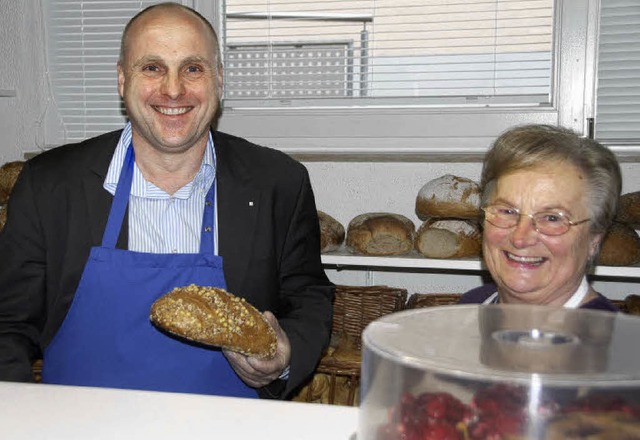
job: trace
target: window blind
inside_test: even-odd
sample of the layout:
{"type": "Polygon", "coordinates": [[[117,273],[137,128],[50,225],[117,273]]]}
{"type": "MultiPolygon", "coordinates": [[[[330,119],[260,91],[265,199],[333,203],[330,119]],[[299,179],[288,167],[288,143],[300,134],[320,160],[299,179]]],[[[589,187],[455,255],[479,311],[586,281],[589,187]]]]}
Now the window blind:
{"type": "Polygon", "coordinates": [[[640,3],[636,0],[602,0],[598,47],[598,62],[596,99],[595,136],[601,141],[608,144],[640,144],[640,3]]]}
{"type": "Polygon", "coordinates": [[[120,0],[116,1],[103,0],[50,0],[46,3],[46,11],[49,76],[54,98],[64,129],[64,142],[79,141],[102,133],[120,128],[124,125],[125,117],[117,89],[117,79],[116,64],[118,59],[121,34],[128,20],[139,11],[159,1],[120,0]]]}
{"type": "Polygon", "coordinates": [[[225,0],[222,36],[225,67],[225,106],[238,107],[345,105],[350,106],[434,104],[440,105],[475,104],[549,105],[551,99],[553,58],[554,0],[225,0]]]}

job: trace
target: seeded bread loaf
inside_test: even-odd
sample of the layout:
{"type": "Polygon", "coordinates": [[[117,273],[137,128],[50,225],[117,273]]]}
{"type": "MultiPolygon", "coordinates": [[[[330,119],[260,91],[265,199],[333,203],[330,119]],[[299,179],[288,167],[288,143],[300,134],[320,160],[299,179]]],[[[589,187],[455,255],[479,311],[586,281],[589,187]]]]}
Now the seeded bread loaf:
{"type": "Polygon", "coordinates": [[[480,256],[481,248],[482,239],[478,224],[472,221],[459,219],[429,219],[422,224],[416,233],[415,244],[416,250],[428,258],[459,258],[480,256]]]}
{"type": "Polygon", "coordinates": [[[151,307],[150,318],[155,325],[174,335],[203,344],[223,348],[250,356],[265,358],[272,358],[276,354],[277,338],[274,330],[261,313],[245,300],[219,288],[193,285],[176,288],[155,301],[151,307]]]}
{"type": "Polygon", "coordinates": [[[339,223],[336,219],[322,211],[318,211],[318,215],[321,237],[321,251],[322,253],[336,250],[341,246],[345,238],[345,230],[341,223],[339,223]]]}
{"type": "Polygon", "coordinates": [[[361,214],[352,219],[348,226],[346,245],[352,252],[365,255],[400,255],[408,253],[412,250],[415,231],[415,226],[411,220],[399,214],[381,212],[361,214]]]}
{"type": "Polygon", "coordinates": [[[452,218],[475,219],[479,217],[480,199],[480,192],[479,185],[475,182],[469,179],[448,174],[426,183],[420,190],[417,196],[415,210],[419,219],[424,221],[430,218],[452,218]]]}

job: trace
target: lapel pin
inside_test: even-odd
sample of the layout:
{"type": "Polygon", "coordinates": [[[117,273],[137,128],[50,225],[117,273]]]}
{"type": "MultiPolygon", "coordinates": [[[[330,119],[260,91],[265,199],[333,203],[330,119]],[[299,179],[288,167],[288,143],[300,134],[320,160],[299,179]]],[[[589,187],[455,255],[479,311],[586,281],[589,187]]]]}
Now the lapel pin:
{"type": "Polygon", "coordinates": [[[249,206],[252,206],[250,207],[254,206],[254,202],[253,201],[249,201],[249,206]]]}

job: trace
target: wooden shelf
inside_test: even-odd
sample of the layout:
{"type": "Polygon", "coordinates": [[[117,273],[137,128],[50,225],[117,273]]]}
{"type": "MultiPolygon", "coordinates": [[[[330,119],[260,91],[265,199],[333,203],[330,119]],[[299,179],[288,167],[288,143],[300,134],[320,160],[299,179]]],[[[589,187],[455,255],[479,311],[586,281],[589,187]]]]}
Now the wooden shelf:
{"type": "MultiPolygon", "coordinates": [[[[353,255],[343,251],[322,254],[322,263],[327,267],[338,269],[355,268],[374,269],[378,268],[397,269],[414,269],[440,271],[482,272],[487,270],[479,259],[428,259],[415,254],[400,256],[378,257],[353,255]]],[[[599,278],[609,278],[640,279],[640,265],[632,266],[597,266],[593,275],[599,278]]]]}

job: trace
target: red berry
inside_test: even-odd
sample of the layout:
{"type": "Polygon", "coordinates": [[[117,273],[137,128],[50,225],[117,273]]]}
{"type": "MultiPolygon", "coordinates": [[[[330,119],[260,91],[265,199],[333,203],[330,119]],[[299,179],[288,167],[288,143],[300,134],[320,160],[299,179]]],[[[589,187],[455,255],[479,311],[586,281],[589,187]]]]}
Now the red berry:
{"type": "Polygon", "coordinates": [[[448,424],[442,423],[437,423],[427,427],[422,433],[420,440],[462,440],[463,438],[461,432],[456,429],[455,427],[448,424]]]}

